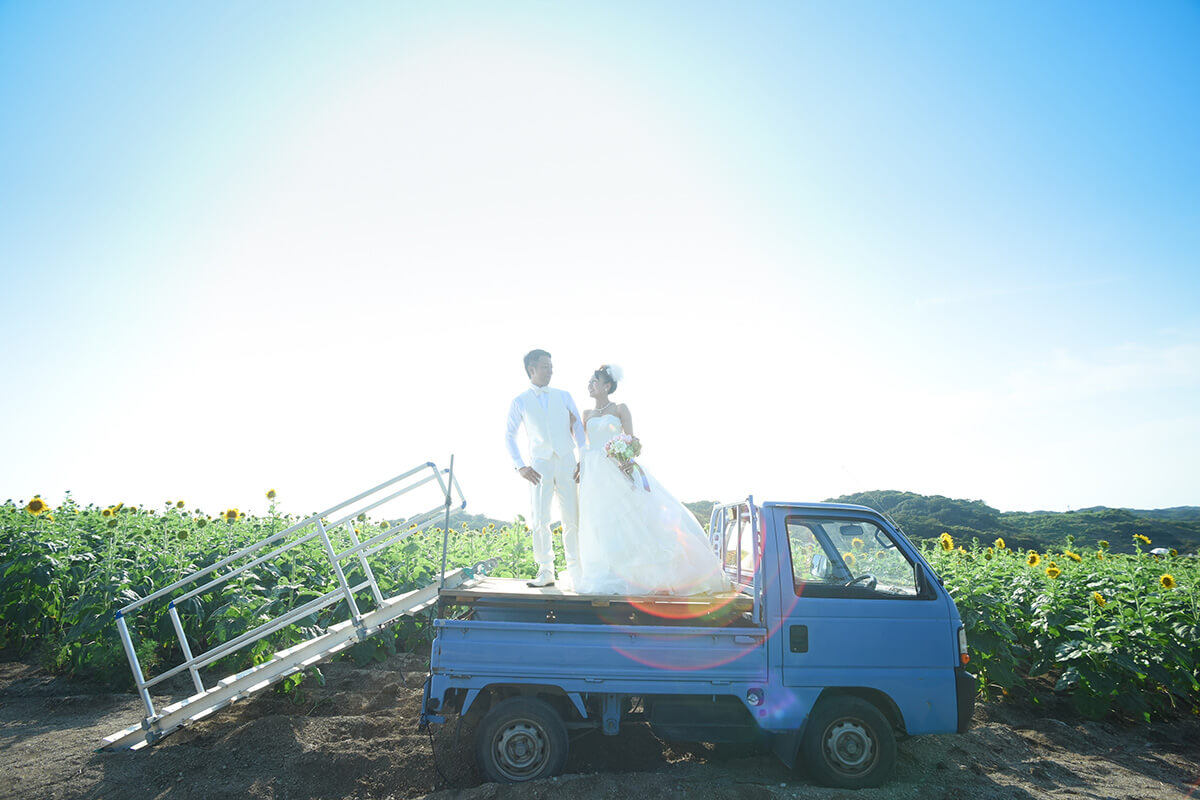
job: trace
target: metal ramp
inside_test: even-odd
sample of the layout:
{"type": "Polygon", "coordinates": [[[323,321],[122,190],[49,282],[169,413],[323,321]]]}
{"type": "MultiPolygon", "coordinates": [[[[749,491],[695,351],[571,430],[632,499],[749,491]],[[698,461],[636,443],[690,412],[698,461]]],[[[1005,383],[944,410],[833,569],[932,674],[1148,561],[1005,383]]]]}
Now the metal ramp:
{"type": "Polygon", "coordinates": [[[104,738],[101,750],[140,749],[185,725],[340,652],[388,627],[402,616],[417,614],[437,602],[440,588],[458,586],[472,575],[470,568],[447,571],[444,536],[440,579],[436,583],[385,599],[367,558],[444,519],[448,527],[450,513],[466,506],[453,472],[453,457],[449,470],[440,470],[430,461],[243,549],[202,570],[117,610],[116,623],[146,714],[142,722],[104,738]],[[319,541],[338,587],[306,603],[194,656],[178,607],[313,540],[319,541]],[[268,660],[206,686],[199,671],[308,616],[345,600],[348,618],[329,626],[319,635],[279,651],[268,660]],[[137,632],[131,621],[152,611],[156,604],[165,604],[185,660],[151,677],[142,672],[134,642],[137,632]],[[361,516],[423,486],[440,502],[432,509],[391,524],[386,530],[361,541],[354,523],[361,516]],[[148,689],[187,671],[197,693],[156,710],[148,689]],[[364,579],[351,586],[342,562],[353,558],[364,579]],[[365,602],[374,607],[363,611],[355,594],[369,592],[365,602]],[[337,551],[334,540],[351,542],[349,547],[337,551]]]}

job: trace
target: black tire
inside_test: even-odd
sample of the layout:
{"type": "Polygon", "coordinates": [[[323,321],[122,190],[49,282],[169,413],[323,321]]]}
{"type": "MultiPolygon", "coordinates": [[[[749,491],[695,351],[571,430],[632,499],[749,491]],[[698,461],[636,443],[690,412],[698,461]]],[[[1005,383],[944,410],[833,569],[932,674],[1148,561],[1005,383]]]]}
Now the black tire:
{"type": "Polygon", "coordinates": [[[896,753],[895,739],[890,722],[874,705],[858,697],[832,695],[819,701],[807,724],[801,747],[804,762],[813,778],[822,785],[840,788],[854,789],[879,786],[886,782],[894,770],[896,753]]]}
{"type": "Polygon", "coordinates": [[[491,781],[503,783],[516,783],[544,778],[559,774],[565,768],[569,744],[567,731],[559,714],[543,700],[530,697],[512,697],[497,704],[485,715],[476,734],[475,745],[477,762],[484,775],[491,781]]]}

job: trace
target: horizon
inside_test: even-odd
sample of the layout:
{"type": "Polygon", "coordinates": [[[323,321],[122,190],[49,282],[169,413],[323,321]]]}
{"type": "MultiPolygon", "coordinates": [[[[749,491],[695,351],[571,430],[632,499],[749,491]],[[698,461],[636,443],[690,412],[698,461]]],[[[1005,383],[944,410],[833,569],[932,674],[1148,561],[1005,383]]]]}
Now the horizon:
{"type": "MultiPolygon", "coordinates": [[[[848,493],[819,500],[790,498],[786,500],[770,498],[762,502],[838,502],[838,498],[860,494],[887,493],[917,494],[921,497],[932,498],[940,497],[957,502],[981,502],[1002,514],[1053,514],[1083,512],[1098,510],[1145,511],[1200,510],[1200,505],[1183,505],[1148,508],[1123,506],[1097,505],[1059,510],[1045,509],[1004,509],[993,506],[983,498],[961,498],[938,494],[920,494],[900,489],[874,489],[848,493]]],[[[506,522],[514,522],[517,516],[528,517],[526,511],[519,511],[506,519],[475,508],[468,502],[467,508],[452,510],[452,515],[479,516],[506,522]]],[[[118,500],[112,503],[95,504],[97,503],[80,504],[76,502],[80,507],[101,509],[121,503],[141,509],[159,510],[156,505],[132,501],[118,500]]],[[[680,499],[685,506],[703,503],[719,504],[729,502],[735,502],[738,498],[718,499],[680,499]]],[[[280,514],[303,518],[317,513],[316,509],[302,513],[289,512],[285,509],[280,509],[280,514]]],[[[33,498],[18,499],[9,497],[3,502],[21,508],[33,498]]],[[[228,506],[221,508],[215,508],[211,514],[207,511],[201,512],[217,518],[228,508],[237,508],[244,512],[243,508],[236,506],[228,506]]],[[[50,504],[55,508],[67,499],[68,494],[75,501],[74,492],[65,489],[58,504],[50,504]]],[[[163,508],[174,507],[177,500],[162,501],[163,508]]],[[[185,511],[200,511],[200,509],[185,506],[185,511]]],[[[559,524],[560,520],[555,516],[551,524],[559,524]]],[[[557,513],[556,505],[553,513],[557,513]]]]}
{"type": "Polygon", "coordinates": [[[276,3],[0,5],[0,207],[0,289],[10,300],[0,331],[14,374],[0,402],[0,494],[58,504],[67,488],[81,504],[184,499],[191,506],[264,511],[272,487],[286,507],[324,508],[424,461],[455,462],[470,510],[528,515],[528,495],[503,451],[507,404],[525,387],[520,358],[535,347],[554,354],[554,382],[586,407],[585,381],[599,363],[619,363],[645,465],[675,497],[819,499],[875,485],[984,501],[996,509],[1171,508],[1200,502],[1200,127],[1200,5],[1171,1],[1144,8],[1024,2],[964,6],[933,1],[896,6],[662,4],[336,7],[276,3]]]}

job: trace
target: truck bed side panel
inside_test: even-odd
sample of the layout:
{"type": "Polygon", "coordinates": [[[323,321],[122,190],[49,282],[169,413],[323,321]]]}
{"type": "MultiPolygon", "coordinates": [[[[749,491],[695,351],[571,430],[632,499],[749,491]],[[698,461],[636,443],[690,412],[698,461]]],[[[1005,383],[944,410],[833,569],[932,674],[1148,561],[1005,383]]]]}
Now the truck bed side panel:
{"type": "MultiPolygon", "coordinates": [[[[469,676],[469,681],[452,680],[449,685],[473,688],[493,683],[591,683],[617,681],[688,686],[717,682],[734,683],[766,682],[767,676],[766,649],[761,646],[767,631],[754,628],[722,629],[671,627],[621,626],[436,620],[438,631],[430,664],[435,676],[469,676]]],[[[671,691],[668,685],[660,691],[671,691]]]]}

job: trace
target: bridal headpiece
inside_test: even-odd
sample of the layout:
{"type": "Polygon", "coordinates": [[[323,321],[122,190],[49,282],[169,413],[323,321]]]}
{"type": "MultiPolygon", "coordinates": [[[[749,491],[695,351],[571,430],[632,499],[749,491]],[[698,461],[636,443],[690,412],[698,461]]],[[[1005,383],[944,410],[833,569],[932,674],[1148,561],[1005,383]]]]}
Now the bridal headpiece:
{"type": "Polygon", "coordinates": [[[624,378],[623,370],[619,366],[612,364],[607,364],[602,367],[615,382],[619,383],[623,382],[624,378]]]}

